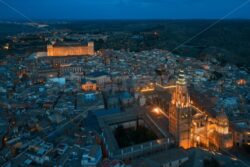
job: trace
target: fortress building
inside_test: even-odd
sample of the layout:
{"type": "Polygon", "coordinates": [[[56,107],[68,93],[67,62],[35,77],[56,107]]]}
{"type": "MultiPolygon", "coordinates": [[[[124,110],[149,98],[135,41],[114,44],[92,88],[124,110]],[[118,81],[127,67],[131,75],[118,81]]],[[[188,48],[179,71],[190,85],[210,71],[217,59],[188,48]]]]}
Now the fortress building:
{"type": "Polygon", "coordinates": [[[94,55],[95,51],[94,50],[94,42],[88,42],[88,44],[87,46],[83,46],[78,44],[79,45],[48,45],[47,48],[47,55],[50,56],[77,56],[90,55],[94,55]]]}

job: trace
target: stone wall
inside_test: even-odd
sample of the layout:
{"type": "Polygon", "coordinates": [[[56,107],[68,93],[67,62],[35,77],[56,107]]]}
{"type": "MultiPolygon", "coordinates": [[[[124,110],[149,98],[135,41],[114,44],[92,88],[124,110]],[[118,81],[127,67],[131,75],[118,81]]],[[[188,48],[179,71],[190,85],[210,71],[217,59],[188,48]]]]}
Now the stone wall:
{"type": "Polygon", "coordinates": [[[47,52],[48,56],[75,56],[90,55],[94,55],[94,43],[89,41],[88,46],[58,46],[48,45],[47,48],[47,52]]]}

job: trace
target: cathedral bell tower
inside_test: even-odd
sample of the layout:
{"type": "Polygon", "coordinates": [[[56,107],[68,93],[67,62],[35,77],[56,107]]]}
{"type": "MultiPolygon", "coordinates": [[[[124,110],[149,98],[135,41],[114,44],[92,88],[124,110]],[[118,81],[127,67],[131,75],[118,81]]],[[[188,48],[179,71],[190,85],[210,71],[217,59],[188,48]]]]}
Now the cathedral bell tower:
{"type": "Polygon", "coordinates": [[[174,136],[178,145],[186,149],[190,147],[190,129],[192,114],[190,106],[190,97],[188,93],[186,82],[185,75],[183,70],[180,70],[177,81],[176,82],[176,87],[173,93],[172,94],[171,102],[169,110],[169,129],[170,133],[174,136]]]}

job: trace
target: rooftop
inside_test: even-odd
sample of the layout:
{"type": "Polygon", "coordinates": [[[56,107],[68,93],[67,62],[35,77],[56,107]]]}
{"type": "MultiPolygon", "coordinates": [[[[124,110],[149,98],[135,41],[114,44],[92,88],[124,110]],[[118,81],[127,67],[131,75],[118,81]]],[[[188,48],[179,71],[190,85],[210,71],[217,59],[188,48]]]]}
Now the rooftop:
{"type": "Polygon", "coordinates": [[[87,77],[96,78],[97,77],[106,76],[109,74],[107,72],[101,71],[97,71],[90,73],[85,76],[87,77]]]}

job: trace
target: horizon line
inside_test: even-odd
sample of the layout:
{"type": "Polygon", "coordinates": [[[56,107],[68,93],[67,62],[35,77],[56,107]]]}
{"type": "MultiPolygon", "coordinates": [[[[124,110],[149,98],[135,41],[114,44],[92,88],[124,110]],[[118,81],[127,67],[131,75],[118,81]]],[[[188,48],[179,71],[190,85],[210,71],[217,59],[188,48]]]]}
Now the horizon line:
{"type": "MultiPolygon", "coordinates": [[[[53,21],[183,21],[188,20],[202,20],[206,21],[219,20],[219,18],[174,18],[176,19],[170,18],[106,18],[88,19],[68,19],[64,18],[66,19],[32,19],[32,20],[40,22],[53,21]]],[[[30,22],[25,19],[0,19],[0,22],[25,22],[29,23],[30,22]]],[[[244,20],[249,21],[250,19],[250,18],[227,18],[223,20],[225,21],[236,20],[244,20]]]]}

